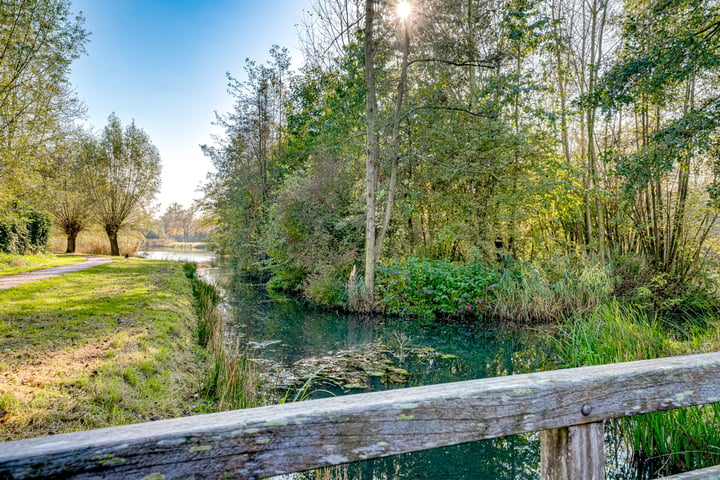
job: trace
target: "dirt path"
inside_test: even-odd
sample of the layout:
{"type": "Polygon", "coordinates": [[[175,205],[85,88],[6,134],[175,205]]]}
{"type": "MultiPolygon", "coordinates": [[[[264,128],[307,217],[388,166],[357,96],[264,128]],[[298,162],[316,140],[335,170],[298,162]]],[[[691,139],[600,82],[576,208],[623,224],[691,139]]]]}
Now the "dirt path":
{"type": "Polygon", "coordinates": [[[106,257],[90,256],[84,255],[87,259],[85,262],[69,265],[21,273],[10,275],[0,276],[0,290],[4,290],[29,283],[47,279],[63,274],[75,272],[110,263],[114,260],[106,257]]]}

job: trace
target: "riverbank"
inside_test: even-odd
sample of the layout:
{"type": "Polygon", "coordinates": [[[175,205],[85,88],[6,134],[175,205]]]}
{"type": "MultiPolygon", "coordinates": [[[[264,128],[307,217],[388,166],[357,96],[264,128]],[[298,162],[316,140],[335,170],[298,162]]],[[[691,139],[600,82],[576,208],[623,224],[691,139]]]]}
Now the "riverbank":
{"type": "Polygon", "coordinates": [[[110,264],[0,292],[0,440],[9,440],[181,416],[207,411],[200,393],[206,372],[205,354],[195,341],[196,320],[189,281],[178,263],[130,258],[117,260],[110,264]]]}

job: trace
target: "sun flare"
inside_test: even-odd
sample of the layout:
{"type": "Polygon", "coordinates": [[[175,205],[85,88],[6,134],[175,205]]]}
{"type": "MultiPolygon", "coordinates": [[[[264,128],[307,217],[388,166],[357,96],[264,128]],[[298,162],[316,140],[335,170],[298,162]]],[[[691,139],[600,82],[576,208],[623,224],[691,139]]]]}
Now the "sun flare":
{"type": "Polygon", "coordinates": [[[410,3],[404,0],[403,0],[398,3],[396,8],[399,18],[403,20],[407,19],[410,15],[412,11],[412,7],[410,3]]]}

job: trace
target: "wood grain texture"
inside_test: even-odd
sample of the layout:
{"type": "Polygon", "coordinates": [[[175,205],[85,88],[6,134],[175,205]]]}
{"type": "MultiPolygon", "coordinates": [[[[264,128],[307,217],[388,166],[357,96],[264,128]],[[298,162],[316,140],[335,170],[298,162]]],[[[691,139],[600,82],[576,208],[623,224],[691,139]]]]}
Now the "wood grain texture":
{"type": "Polygon", "coordinates": [[[540,433],[540,454],[541,458],[540,473],[541,480],[567,480],[569,476],[568,451],[568,427],[563,427],[554,429],[545,430],[540,433]]]}
{"type": "Polygon", "coordinates": [[[4,443],[0,445],[0,479],[43,478],[132,478],[141,479],[212,478],[261,478],[313,468],[515,434],[599,422],[606,419],[720,401],[720,353],[709,354],[519,375],[356,395],[176,419],[4,443]]]}
{"type": "Polygon", "coordinates": [[[604,426],[602,422],[547,430],[541,432],[541,480],[602,480],[604,476],[604,426]]]}
{"type": "Polygon", "coordinates": [[[657,480],[720,480],[720,465],[717,466],[685,473],[661,478],[657,480]]]}

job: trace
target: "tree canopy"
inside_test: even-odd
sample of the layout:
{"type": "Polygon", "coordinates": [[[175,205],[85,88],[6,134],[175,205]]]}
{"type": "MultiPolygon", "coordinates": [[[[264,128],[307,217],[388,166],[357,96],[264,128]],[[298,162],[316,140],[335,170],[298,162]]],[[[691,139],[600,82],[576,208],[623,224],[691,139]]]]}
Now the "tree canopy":
{"type": "Polygon", "coordinates": [[[118,232],[136,219],[142,207],[154,197],[160,186],[161,160],[158,150],[152,143],[148,135],[133,122],[124,127],[118,117],[112,114],[108,117],[108,123],[99,139],[90,136],[86,137],[81,148],[82,179],[85,190],[92,201],[100,222],[108,236],[111,248],[111,255],[119,256],[118,232]]]}
{"type": "Polygon", "coordinates": [[[405,21],[396,14],[393,2],[352,0],[313,0],[303,30],[305,65],[301,72],[290,73],[287,59],[276,46],[267,65],[249,62],[247,84],[230,79],[236,105],[222,121],[227,133],[216,145],[204,147],[218,169],[206,186],[205,206],[221,223],[215,239],[249,271],[270,276],[272,285],[299,291],[322,302],[348,305],[369,276],[376,266],[416,256],[464,262],[533,259],[568,253],[596,256],[607,261],[627,255],[642,256],[653,269],[682,281],[701,268],[717,213],[718,98],[717,88],[720,18],[717,2],[694,0],[619,2],[612,0],[514,0],[478,1],[415,0],[405,21]]]}

